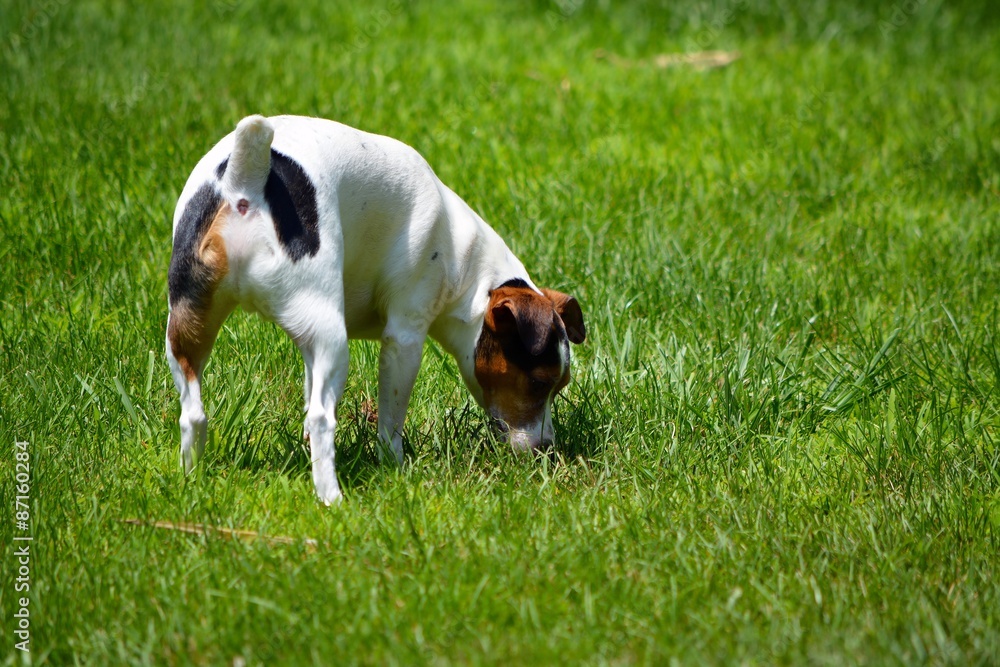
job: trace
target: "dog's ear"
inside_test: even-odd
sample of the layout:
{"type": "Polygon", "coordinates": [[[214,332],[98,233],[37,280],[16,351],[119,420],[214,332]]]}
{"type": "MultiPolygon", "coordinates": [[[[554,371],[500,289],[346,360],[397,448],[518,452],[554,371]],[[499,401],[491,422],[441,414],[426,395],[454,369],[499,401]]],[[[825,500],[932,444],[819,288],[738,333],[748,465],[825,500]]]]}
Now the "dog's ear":
{"type": "Polygon", "coordinates": [[[551,300],[566,329],[569,340],[576,345],[584,342],[586,337],[586,330],[581,308],[577,300],[572,296],[553,290],[543,288],[542,292],[551,300]]]}
{"type": "Polygon", "coordinates": [[[494,301],[492,298],[486,312],[485,319],[486,327],[497,334],[506,334],[512,332],[516,327],[516,323],[515,308],[510,299],[505,298],[503,299],[494,301]]]}
{"type": "Polygon", "coordinates": [[[541,354],[549,343],[553,330],[551,312],[536,295],[529,294],[513,296],[501,296],[495,294],[487,310],[485,321],[487,327],[498,334],[510,334],[515,331],[525,348],[534,356],[541,354]]]}

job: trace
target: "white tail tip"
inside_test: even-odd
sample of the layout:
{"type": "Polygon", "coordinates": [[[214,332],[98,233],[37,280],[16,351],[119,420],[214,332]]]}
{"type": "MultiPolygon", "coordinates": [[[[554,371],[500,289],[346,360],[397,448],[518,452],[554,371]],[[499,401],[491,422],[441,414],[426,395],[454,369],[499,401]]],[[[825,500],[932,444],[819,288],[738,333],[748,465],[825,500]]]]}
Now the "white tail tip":
{"type": "Polygon", "coordinates": [[[223,179],[223,188],[232,195],[251,196],[262,194],[270,171],[270,149],[273,138],[274,130],[268,119],[260,115],[253,115],[240,120],[235,132],[235,143],[223,179]]]}

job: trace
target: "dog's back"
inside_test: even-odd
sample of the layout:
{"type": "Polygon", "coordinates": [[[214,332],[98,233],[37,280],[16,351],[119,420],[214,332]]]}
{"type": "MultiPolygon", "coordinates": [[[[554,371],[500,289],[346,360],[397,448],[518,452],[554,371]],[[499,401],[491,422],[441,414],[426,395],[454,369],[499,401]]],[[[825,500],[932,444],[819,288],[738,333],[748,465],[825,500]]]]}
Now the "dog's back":
{"type": "Polygon", "coordinates": [[[332,121],[297,117],[279,117],[255,122],[273,127],[273,140],[267,148],[271,170],[265,174],[243,174],[258,156],[243,155],[243,164],[233,164],[238,133],[260,131],[250,122],[221,140],[197,165],[182,192],[174,217],[175,247],[172,284],[180,285],[182,266],[201,263],[218,298],[231,300],[279,322],[293,312],[292,304],[281,303],[282,292],[301,294],[302,288],[337,289],[330,281],[331,273],[343,276],[346,321],[352,336],[378,336],[378,320],[395,295],[416,289],[442,289],[449,280],[447,256],[465,252],[479,230],[443,230],[439,224],[450,194],[415,150],[391,138],[365,133],[332,121]],[[224,207],[223,201],[246,201],[254,216],[224,207]],[[414,275],[426,276],[421,285],[414,284],[414,275]],[[284,285],[287,289],[274,291],[274,285],[284,285]],[[319,262],[300,262],[307,256],[319,262]]]}

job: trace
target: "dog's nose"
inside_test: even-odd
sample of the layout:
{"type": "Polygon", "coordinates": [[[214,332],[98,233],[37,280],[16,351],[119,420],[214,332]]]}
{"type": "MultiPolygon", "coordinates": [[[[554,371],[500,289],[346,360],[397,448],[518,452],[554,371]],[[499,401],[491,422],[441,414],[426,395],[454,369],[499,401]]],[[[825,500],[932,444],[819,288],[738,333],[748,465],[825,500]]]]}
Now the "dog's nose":
{"type": "Polygon", "coordinates": [[[512,448],[517,451],[528,452],[538,451],[545,446],[545,442],[539,438],[538,434],[519,430],[512,430],[504,435],[512,448]]]}

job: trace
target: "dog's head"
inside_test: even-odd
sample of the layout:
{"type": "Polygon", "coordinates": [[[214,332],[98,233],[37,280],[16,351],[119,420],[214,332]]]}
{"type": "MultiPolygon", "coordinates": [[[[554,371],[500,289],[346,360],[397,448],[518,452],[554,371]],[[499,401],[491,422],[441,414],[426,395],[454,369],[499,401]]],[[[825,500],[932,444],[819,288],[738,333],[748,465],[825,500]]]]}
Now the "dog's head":
{"type": "Polygon", "coordinates": [[[507,282],[491,292],[475,354],[475,377],[481,389],[483,406],[493,418],[496,426],[516,449],[535,449],[553,444],[551,409],[552,398],[570,381],[570,356],[569,343],[580,344],[585,340],[586,332],[581,308],[573,296],[543,288],[541,295],[521,280],[507,282]]]}

